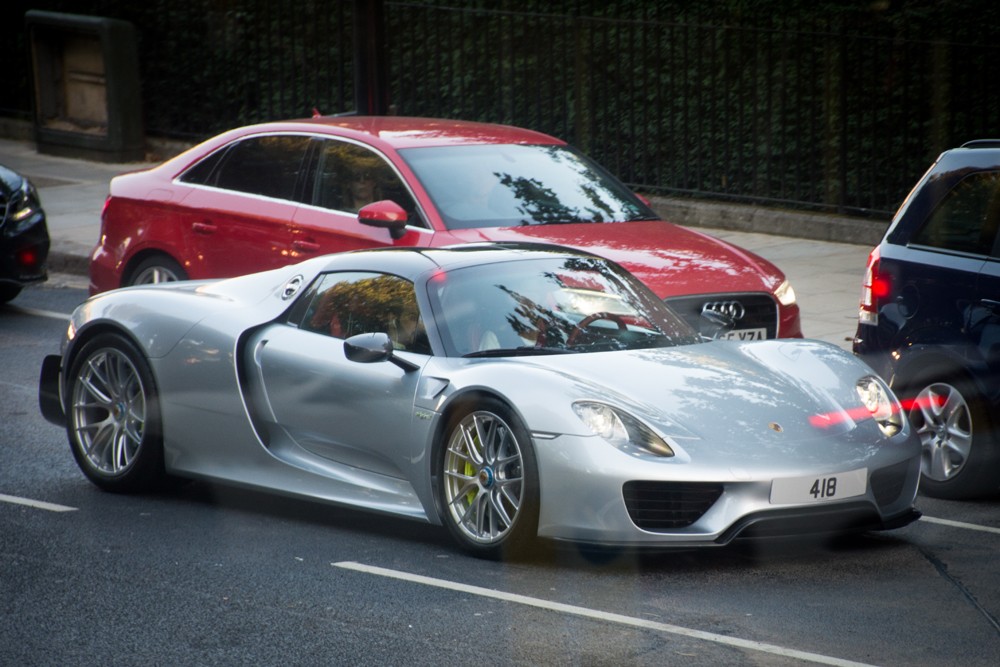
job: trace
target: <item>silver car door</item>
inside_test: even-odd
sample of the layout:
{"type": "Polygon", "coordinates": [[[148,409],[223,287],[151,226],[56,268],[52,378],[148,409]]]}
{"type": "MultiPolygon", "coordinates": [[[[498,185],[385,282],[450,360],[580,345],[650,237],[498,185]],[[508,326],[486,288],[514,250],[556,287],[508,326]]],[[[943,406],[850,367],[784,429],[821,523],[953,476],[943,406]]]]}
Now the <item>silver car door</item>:
{"type": "Polygon", "coordinates": [[[412,443],[410,433],[415,393],[420,372],[408,372],[389,362],[358,363],[345,358],[344,340],[277,323],[260,334],[253,343],[253,365],[261,390],[257,395],[265,404],[256,406],[256,415],[265,423],[271,448],[294,445],[325,460],[396,478],[404,478],[412,443]]]}

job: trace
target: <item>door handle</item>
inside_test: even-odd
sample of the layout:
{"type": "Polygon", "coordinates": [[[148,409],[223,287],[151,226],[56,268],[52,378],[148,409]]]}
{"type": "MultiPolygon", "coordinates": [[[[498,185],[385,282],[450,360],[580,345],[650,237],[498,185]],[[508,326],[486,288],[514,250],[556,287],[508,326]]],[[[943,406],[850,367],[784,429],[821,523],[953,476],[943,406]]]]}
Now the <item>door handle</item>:
{"type": "Polygon", "coordinates": [[[320,250],[320,244],[315,242],[302,240],[294,240],[292,243],[294,249],[305,252],[315,252],[320,250]]]}
{"type": "Polygon", "coordinates": [[[981,299],[980,302],[983,306],[995,313],[1000,313],[1000,301],[989,299],[981,299]]]}
{"type": "Polygon", "coordinates": [[[210,235],[214,233],[218,228],[213,224],[205,222],[194,222],[192,225],[192,230],[196,233],[204,235],[210,235]]]}

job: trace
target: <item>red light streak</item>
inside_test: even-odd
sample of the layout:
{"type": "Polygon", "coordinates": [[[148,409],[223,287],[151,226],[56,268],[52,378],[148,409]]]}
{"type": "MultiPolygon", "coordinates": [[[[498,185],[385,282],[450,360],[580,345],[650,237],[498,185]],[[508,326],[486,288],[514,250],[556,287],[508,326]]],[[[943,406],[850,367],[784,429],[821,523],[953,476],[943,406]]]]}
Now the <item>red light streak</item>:
{"type": "MultiPolygon", "coordinates": [[[[874,417],[872,412],[862,405],[841,411],[822,413],[811,415],[808,419],[811,426],[821,429],[828,429],[846,422],[850,420],[856,422],[874,417]]],[[[916,408],[930,407],[939,408],[944,405],[944,397],[934,395],[920,399],[911,399],[901,400],[901,411],[905,414],[916,408]]]]}

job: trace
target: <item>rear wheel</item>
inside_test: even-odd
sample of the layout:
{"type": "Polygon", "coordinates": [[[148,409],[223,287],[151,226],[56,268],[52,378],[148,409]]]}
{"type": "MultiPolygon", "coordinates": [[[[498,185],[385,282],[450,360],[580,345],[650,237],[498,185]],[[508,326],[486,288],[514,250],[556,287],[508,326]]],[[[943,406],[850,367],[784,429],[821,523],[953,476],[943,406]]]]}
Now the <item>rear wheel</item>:
{"type": "Polygon", "coordinates": [[[132,492],[157,488],[163,480],[163,457],[157,393],[151,373],[142,355],[132,343],[119,334],[103,334],[86,343],[72,363],[68,377],[67,394],[69,399],[67,431],[71,448],[78,465],[91,482],[107,491],[132,492]]]}
{"type": "Polygon", "coordinates": [[[130,274],[125,286],[150,284],[188,280],[187,274],[177,261],[166,255],[155,255],[140,262],[130,274]]]}
{"type": "Polygon", "coordinates": [[[909,410],[909,418],[922,443],[921,490],[930,496],[956,499],[983,495],[996,490],[1000,486],[998,466],[998,447],[988,412],[969,379],[938,366],[925,369],[909,386],[904,395],[913,400],[909,410]]]}
{"type": "Polygon", "coordinates": [[[438,449],[436,461],[437,489],[444,522],[452,535],[464,549],[476,556],[487,558],[522,556],[537,534],[539,497],[537,467],[529,433],[516,416],[499,401],[488,399],[469,409],[457,412],[449,422],[444,441],[438,449]]]}

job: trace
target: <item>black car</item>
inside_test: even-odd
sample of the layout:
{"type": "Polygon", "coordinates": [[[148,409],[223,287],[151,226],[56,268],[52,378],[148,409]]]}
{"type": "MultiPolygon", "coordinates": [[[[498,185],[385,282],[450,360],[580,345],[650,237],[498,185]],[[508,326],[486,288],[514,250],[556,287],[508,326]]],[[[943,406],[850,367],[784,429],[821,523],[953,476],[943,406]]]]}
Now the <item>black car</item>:
{"type": "Polygon", "coordinates": [[[928,495],[949,498],[966,498],[992,494],[1000,490],[1000,245],[1000,140],[979,140],[943,153],[915,186],[895,216],[880,244],[871,252],[865,275],[854,351],[888,380],[901,399],[923,443],[921,489],[928,495]]]}
{"type": "Polygon", "coordinates": [[[36,190],[26,178],[7,168],[0,165],[0,303],[6,303],[18,295],[25,284],[41,281],[47,279],[47,260],[50,242],[44,213],[36,190]]]}

